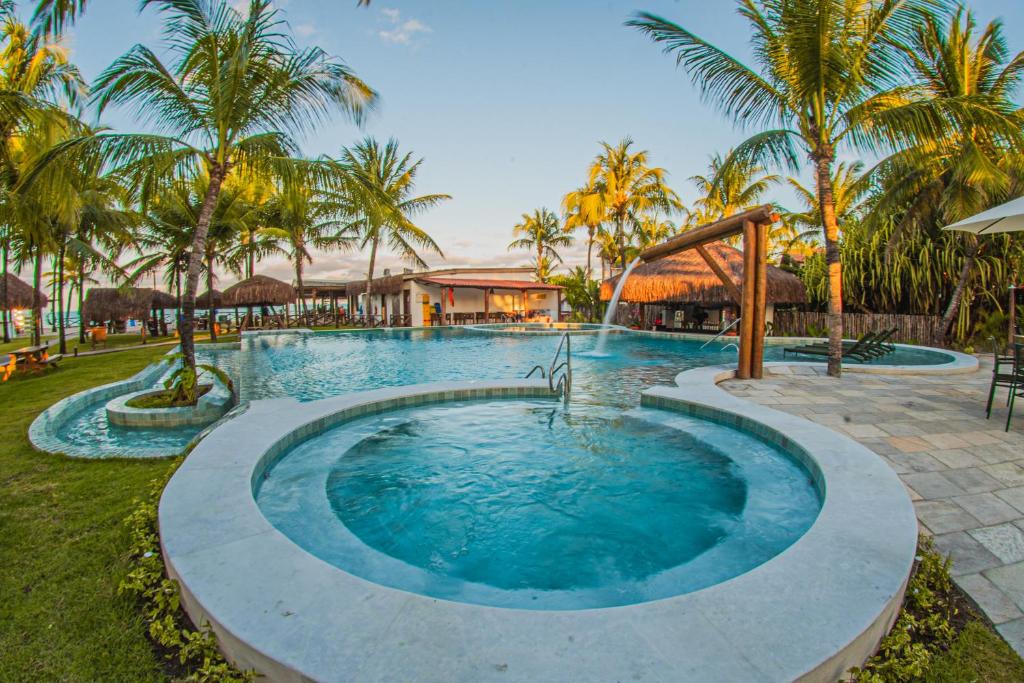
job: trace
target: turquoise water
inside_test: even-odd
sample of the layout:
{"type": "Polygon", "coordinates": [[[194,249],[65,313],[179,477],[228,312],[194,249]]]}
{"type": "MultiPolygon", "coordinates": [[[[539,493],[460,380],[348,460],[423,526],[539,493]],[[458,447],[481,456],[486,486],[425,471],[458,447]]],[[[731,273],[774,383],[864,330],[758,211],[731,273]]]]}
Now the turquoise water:
{"type": "MultiPolygon", "coordinates": [[[[522,378],[535,364],[547,368],[559,341],[559,336],[440,329],[265,335],[244,338],[241,351],[198,349],[200,361],[212,363],[228,371],[236,380],[242,400],[288,397],[306,401],[382,387],[446,380],[522,378]]],[[[572,336],[574,379],[573,402],[627,408],[638,405],[640,391],[655,384],[671,384],[677,372],[699,366],[735,362],[736,348],[716,342],[701,350],[701,342],[623,334],[610,334],[604,358],[591,356],[597,338],[592,334],[572,336]]],[[[169,453],[183,449],[200,430],[192,426],[168,430],[141,430],[107,425],[104,402],[84,408],[57,430],[62,440],[100,455],[131,455],[133,447],[150,451],[155,447],[169,453]]],[[[946,353],[902,349],[887,357],[885,362],[901,364],[932,364],[952,360],[946,353]]],[[[782,347],[766,348],[766,360],[782,360],[782,347]]]]}
{"type": "Polygon", "coordinates": [[[286,454],[270,471],[257,492],[257,503],[270,522],[312,554],[351,573],[378,583],[439,598],[506,607],[533,609],[580,609],[632,604],[693,591],[731,578],[768,560],[801,536],[816,518],[821,504],[805,470],[783,453],[748,434],[706,421],[651,409],[623,410],[589,403],[564,405],[551,401],[491,401],[413,408],[349,423],[312,438],[286,454]]]}

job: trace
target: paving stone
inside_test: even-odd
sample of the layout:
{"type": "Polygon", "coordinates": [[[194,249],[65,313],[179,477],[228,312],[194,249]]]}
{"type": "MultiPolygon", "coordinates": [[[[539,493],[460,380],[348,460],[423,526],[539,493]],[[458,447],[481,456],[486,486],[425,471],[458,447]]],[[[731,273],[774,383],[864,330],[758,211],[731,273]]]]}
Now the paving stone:
{"type": "Polygon", "coordinates": [[[1024,513],[1024,487],[1015,487],[996,491],[995,495],[1011,505],[1018,510],[1024,513]]]}
{"type": "Polygon", "coordinates": [[[931,444],[936,448],[943,449],[951,449],[968,447],[970,444],[955,434],[951,433],[944,433],[938,434],[930,433],[921,436],[921,438],[931,444]]]}
{"type": "Polygon", "coordinates": [[[1024,533],[1016,526],[1010,523],[1004,523],[997,525],[969,530],[968,533],[977,540],[1004,563],[1008,564],[1019,562],[1024,562],[1024,533]]]}
{"type": "Polygon", "coordinates": [[[890,437],[889,442],[900,451],[909,453],[927,451],[933,448],[933,445],[926,441],[922,437],[916,436],[908,437],[890,437]]]}
{"type": "Polygon", "coordinates": [[[894,452],[887,456],[892,462],[896,463],[902,468],[902,472],[933,472],[947,470],[946,466],[925,453],[914,453],[894,452]]]}
{"type": "Polygon", "coordinates": [[[989,464],[972,453],[968,449],[960,448],[958,449],[932,450],[928,453],[937,460],[952,469],[972,467],[980,467],[989,464]]]}
{"type": "Polygon", "coordinates": [[[1012,600],[1019,609],[1024,609],[1024,562],[1005,565],[983,571],[984,576],[1012,600]]]}
{"type": "Polygon", "coordinates": [[[978,493],[970,495],[956,497],[951,500],[979,520],[984,525],[992,525],[1021,519],[1022,513],[992,493],[978,493]]]}
{"type": "Polygon", "coordinates": [[[977,468],[967,468],[945,471],[939,474],[960,488],[967,493],[978,493],[989,492],[1001,488],[1001,483],[987,474],[983,471],[977,468]]]}
{"type": "Polygon", "coordinates": [[[990,621],[996,625],[1024,617],[1024,613],[1000,590],[980,573],[955,576],[955,582],[970,598],[990,621]]]}
{"type": "Polygon", "coordinates": [[[954,576],[972,574],[1003,565],[1000,559],[987,550],[981,543],[964,531],[958,531],[934,536],[935,547],[942,554],[951,557],[953,562],[951,572],[954,576]]]}
{"type": "Polygon", "coordinates": [[[926,500],[931,500],[962,495],[969,492],[964,490],[946,478],[943,473],[937,472],[903,474],[902,479],[906,482],[926,500]]]}
{"type": "Polygon", "coordinates": [[[997,625],[996,629],[1007,642],[1020,656],[1024,657],[1024,618],[1022,618],[997,625]]]}
{"type": "Polygon", "coordinates": [[[914,506],[919,518],[936,534],[941,534],[980,527],[978,520],[958,506],[946,501],[926,500],[914,503],[914,506]]]}
{"type": "Polygon", "coordinates": [[[996,465],[989,465],[981,468],[987,473],[1001,482],[1008,487],[1016,487],[1024,485],[1024,468],[1015,463],[1004,463],[996,465]]]}
{"type": "Polygon", "coordinates": [[[849,424],[838,427],[854,438],[874,438],[886,436],[886,433],[872,424],[849,424]]]}

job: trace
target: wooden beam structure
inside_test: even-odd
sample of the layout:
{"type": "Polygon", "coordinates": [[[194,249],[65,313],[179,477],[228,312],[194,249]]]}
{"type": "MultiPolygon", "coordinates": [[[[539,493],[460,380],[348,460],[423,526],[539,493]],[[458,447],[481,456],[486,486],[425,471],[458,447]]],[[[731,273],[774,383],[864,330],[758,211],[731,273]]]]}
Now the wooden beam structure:
{"type": "Polygon", "coordinates": [[[742,305],[742,295],[740,290],[728,275],[714,256],[702,245],[694,247],[697,252],[722,283],[733,300],[738,305],[742,305]]]}
{"type": "Polygon", "coordinates": [[[763,374],[764,337],[766,328],[767,288],[767,242],[769,226],[780,219],[771,205],[763,205],[694,229],[641,252],[640,257],[645,262],[653,261],[684,250],[695,249],[721,281],[730,295],[741,307],[739,354],[736,377],[743,379],[760,379],[763,374]],[[743,280],[741,288],[737,288],[725,271],[703,245],[737,235],[743,235],[743,280]]]}

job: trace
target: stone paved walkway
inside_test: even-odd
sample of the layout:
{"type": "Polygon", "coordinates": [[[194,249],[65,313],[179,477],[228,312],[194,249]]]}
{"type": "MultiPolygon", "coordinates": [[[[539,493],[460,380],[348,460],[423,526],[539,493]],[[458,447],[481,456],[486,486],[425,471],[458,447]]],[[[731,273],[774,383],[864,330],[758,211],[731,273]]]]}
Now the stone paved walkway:
{"type": "Polygon", "coordinates": [[[850,436],[879,454],[900,475],[912,498],[923,532],[934,536],[936,547],[953,558],[952,572],[958,585],[969,595],[1018,653],[1024,656],[1024,406],[1019,401],[1010,433],[1004,432],[1006,391],[998,392],[991,420],[986,420],[984,411],[991,374],[991,361],[983,358],[978,373],[944,376],[906,376],[847,373],[838,381],[811,367],[774,367],[763,381],[730,380],[720,385],[731,393],[783,411],[802,416],[850,436]]]}

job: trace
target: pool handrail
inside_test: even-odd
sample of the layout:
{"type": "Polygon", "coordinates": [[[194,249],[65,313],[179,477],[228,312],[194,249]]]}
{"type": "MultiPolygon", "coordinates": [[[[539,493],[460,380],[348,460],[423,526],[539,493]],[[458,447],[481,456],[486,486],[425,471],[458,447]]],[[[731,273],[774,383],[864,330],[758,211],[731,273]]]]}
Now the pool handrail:
{"type": "Polygon", "coordinates": [[[562,393],[564,401],[568,403],[572,382],[571,351],[571,336],[567,331],[561,337],[559,344],[548,371],[549,386],[552,391],[562,393]],[[559,364],[558,362],[564,345],[565,351],[565,360],[559,364]],[[554,375],[564,368],[566,370],[559,377],[556,383],[554,375]]]}
{"type": "Polygon", "coordinates": [[[738,324],[741,322],[742,317],[737,317],[737,319],[732,322],[728,325],[715,334],[712,338],[706,341],[700,348],[701,351],[708,345],[723,335],[738,324]]]}

